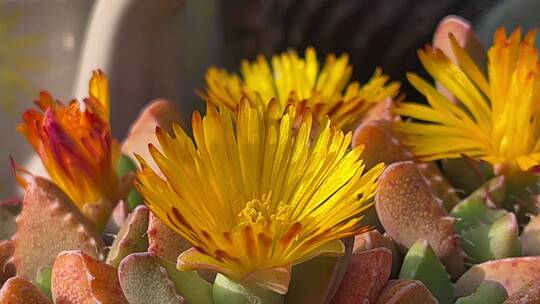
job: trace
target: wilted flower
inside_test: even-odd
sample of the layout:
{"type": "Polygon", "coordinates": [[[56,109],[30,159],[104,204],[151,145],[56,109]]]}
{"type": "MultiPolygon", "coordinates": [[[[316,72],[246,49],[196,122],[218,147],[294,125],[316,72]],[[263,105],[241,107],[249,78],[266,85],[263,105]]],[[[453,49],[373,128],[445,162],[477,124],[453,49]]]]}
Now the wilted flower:
{"type": "MultiPolygon", "coordinates": [[[[117,199],[118,181],[114,165],[119,153],[116,140],[111,139],[109,119],[109,97],[108,82],[102,71],[94,72],[89,87],[90,97],[86,98],[82,105],[74,99],[67,105],[53,99],[49,93],[41,92],[36,103],[40,110],[30,109],[23,114],[23,123],[19,125],[18,130],[26,137],[40,157],[52,180],[64,190],[81,210],[88,204],[95,204],[105,200],[113,203],[117,199]]],[[[18,169],[18,179],[21,184],[26,185],[18,169]]]]}

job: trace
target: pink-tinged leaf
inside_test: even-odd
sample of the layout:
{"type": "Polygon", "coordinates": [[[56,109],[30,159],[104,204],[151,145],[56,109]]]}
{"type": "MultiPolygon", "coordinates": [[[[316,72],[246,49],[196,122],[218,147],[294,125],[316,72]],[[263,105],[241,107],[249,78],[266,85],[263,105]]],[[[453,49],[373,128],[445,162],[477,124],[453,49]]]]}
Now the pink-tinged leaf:
{"type": "Polygon", "coordinates": [[[155,134],[156,127],[160,127],[170,132],[172,129],[172,122],[180,122],[181,117],[172,103],[166,100],[159,99],[151,102],[143,109],[141,111],[138,117],[131,126],[128,134],[124,140],[121,149],[123,153],[135,159],[134,154],[137,154],[146,159],[154,171],[160,172],[148,150],[148,146],[150,143],[159,148],[160,146],[155,134]]]}
{"type": "Polygon", "coordinates": [[[126,304],[128,303],[123,294],[119,284],[117,270],[111,266],[95,260],[81,251],[75,250],[73,251],[65,251],[59,254],[54,264],[51,277],[51,289],[54,303],[71,304],[93,304],[97,303],[120,304],[126,304]]]}
{"type": "MultiPolygon", "coordinates": [[[[367,168],[370,168],[381,162],[389,165],[396,162],[405,161],[415,161],[417,167],[425,178],[435,193],[435,195],[443,201],[446,209],[449,210],[460,201],[455,191],[442,175],[436,164],[430,163],[418,162],[415,158],[410,150],[401,141],[400,135],[392,129],[392,125],[391,121],[381,120],[373,120],[362,124],[355,130],[352,141],[352,146],[364,145],[364,150],[362,156],[367,168]]],[[[369,222],[369,224],[375,225],[376,223],[369,222]]]]}
{"type": "Polygon", "coordinates": [[[454,219],[449,217],[440,200],[434,195],[433,191],[414,163],[407,161],[392,164],[386,168],[379,180],[378,190],[375,196],[375,205],[378,216],[388,235],[399,245],[409,248],[419,239],[427,240],[449,273],[455,278],[464,272],[463,253],[453,227],[454,219]]]}
{"type": "Polygon", "coordinates": [[[22,211],[17,219],[17,232],[13,238],[14,252],[12,260],[16,267],[18,276],[30,280],[34,279],[38,270],[44,266],[51,266],[59,252],[66,250],[81,250],[93,257],[99,259],[104,259],[104,245],[100,234],[96,231],[95,226],[86,219],[67,195],[53,183],[41,177],[35,177],[26,189],[22,211]]]}
{"type": "MultiPolygon", "coordinates": [[[[436,29],[433,38],[433,47],[441,50],[454,64],[459,64],[458,60],[453,50],[449,37],[451,34],[483,73],[487,76],[487,57],[486,52],[474,33],[469,22],[460,16],[450,15],[442,19],[436,29]]],[[[445,96],[449,99],[455,101],[455,97],[445,88],[441,85],[437,83],[437,89],[445,96]]]]}
{"type": "Polygon", "coordinates": [[[421,281],[405,279],[401,279],[397,280],[393,280],[389,281],[381,292],[375,304],[409,304],[413,303],[418,304],[438,304],[438,301],[421,281]]]}
{"type": "Polygon", "coordinates": [[[107,263],[117,268],[123,258],[132,253],[148,251],[148,239],[146,233],[148,225],[149,209],[145,206],[139,206],[133,210],[118,233],[112,245],[107,258],[107,263]]]}
{"type": "Polygon", "coordinates": [[[534,280],[527,284],[522,287],[513,294],[503,304],[515,304],[536,303],[540,303],[540,281],[534,280]]]}
{"type": "Polygon", "coordinates": [[[484,280],[489,280],[499,282],[506,290],[509,295],[513,295],[518,290],[525,286],[529,281],[540,281],[540,256],[532,256],[530,257],[523,257],[509,258],[489,261],[481,264],[476,265],[471,268],[464,274],[459,279],[455,284],[455,291],[458,298],[472,294],[484,280]]]}
{"type": "Polygon", "coordinates": [[[377,248],[371,250],[355,253],[351,256],[351,260],[342,282],[338,290],[331,303],[335,304],[374,303],[390,276],[391,268],[392,252],[386,248],[377,248]]]}
{"type": "Polygon", "coordinates": [[[0,242],[0,286],[9,278],[15,275],[15,270],[12,264],[8,262],[12,255],[14,250],[13,242],[10,240],[4,240],[0,242]]]}
{"type": "Polygon", "coordinates": [[[401,255],[393,241],[386,235],[382,235],[376,230],[372,230],[355,236],[354,246],[353,253],[357,253],[377,248],[385,248],[389,249],[392,253],[392,269],[391,276],[392,278],[396,277],[399,273],[402,258],[401,255]]]}
{"type": "Polygon", "coordinates": [[[0,290],[0,303],[5,304],[51,304],[51,301],[34,285],[30,282],[21,278],[15,277],[5,282],[5,283],[0,290]]]}
{"type": "Polygon", "coordinates": [[[165,303],[178,304],[185,303],[184,299],[177,291],[174,283],[167,274],[167,271],[158,262],[156,257],[150,253],[134,253],[123,259],[118,269],[119,281],[124,294],[129,303],[134,304],[142,304],[165,303]]]}
{"type": "Polygon", "coordinates": [[[522,251],[523,255],[528,256],[535,256],[540,255],[540,215],[535,215],[530,221],[524,228],[520,238],[521,242],[522,251]]]}
{"type": "Polygon", "coordinates": [[[152,213],[150,213],[147,233],[149,241],[149,246],[148,251],[154,253],[161,258],[169,261],[176,262],[179,255],[186,250],[192,247],[192,245],[179,235],[172,230],[157,217],[152,213]]]}

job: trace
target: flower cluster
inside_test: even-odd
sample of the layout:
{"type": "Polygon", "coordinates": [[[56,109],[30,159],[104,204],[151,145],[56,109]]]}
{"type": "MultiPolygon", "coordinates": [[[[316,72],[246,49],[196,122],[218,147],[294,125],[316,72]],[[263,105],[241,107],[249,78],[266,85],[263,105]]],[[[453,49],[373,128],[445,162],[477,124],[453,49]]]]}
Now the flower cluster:
{"type": "Polygon", "coordinates": [[[26,302],[51,303],[42,290],[56,303],[99,303],[187,302],[209,304],[240,303],[455,303],[514,303],[526,298],[538,298],[540,287],[540,178],[540,69],[535,30],[523,35],[519,27],[508,36],[502,28],[495,33],[493,46],[486,52],[466,45],[475,39],[469,25],[453,16],[439,24],[434,44],[418,51],[419,59],[436,83],[432,83],[411,72],[406,77],[428,102],[404,102],[398,97],[400,85],[377,69],[368,83],[349,82],[353,71],[347,56],[329,55],[321,68],[314,49],[308,48],[303,59],[293,51],[241,64],[241,76],[213,67],[206,73],[206,88],[199,92],[206,104],[206,113],[193,112],[190,132],[180,125],[172,104],[160,99],[145,108],[121,146],[111,135],[109,83],[102,71],[92,73],[88,98],[65,105],[43,91],[36,102],[38,109],[27,109],[18,128],[33,147],[51,178],[38,177],[14,163],[17,180],[26,189],[21,210],[0,202],[0,284],[9,279],[0,291],[0,301],[21,296],[26,302]],[[112,233],[113,242],[105,241],[112,233]]]}

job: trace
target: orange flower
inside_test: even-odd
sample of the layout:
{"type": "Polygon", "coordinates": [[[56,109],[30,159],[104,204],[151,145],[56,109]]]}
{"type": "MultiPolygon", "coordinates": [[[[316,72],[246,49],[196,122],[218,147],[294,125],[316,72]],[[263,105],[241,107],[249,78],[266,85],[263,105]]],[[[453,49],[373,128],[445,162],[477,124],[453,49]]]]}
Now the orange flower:
{"type": "MultiPolygon", "coordinates": [[[[118,189],[118,181],[114,164],[119,152],[117,142],[111,138],[109,119],[109,101],[108,82],[106,76],[100,71],[96,71],[93,75],[89,86],[90,96],[81,103],[74,99],[67,105],[53,99],[49,92],[41,92],[36,103],[39,109],[29,109],[23,115],[23,122],[18,126],[18,130],[26,137],[40,157],[52,180],[62,188],[77,205],[81,209],[87,204],[98,203],[104,199],[114,203],[118,189]]],[[[17,172],[17,179],[25,187],[20,168],[17,172]]]]}

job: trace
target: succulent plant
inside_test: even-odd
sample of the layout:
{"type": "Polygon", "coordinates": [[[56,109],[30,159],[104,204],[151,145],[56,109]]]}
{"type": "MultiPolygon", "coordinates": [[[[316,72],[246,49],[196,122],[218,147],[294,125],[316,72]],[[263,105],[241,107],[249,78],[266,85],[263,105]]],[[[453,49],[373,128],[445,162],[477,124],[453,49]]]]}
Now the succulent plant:
{"type": "Polygon", "coordinates": [[[508,37],[500,30],[489,53],[483,51],[466,20],[450,16],[439,23],[432,46],[419,52],[421,61],[437,82],[432,85],[411,73],[410,82],[427,98],[429,105],[394,101],[399,85],[377,70],[371,80],[363,85],[349,81],[351,68],[346,56],[330,56],[321,68],[311,47],[303,58],[293,51],[241,65],[241,77],[213,67],[206,76],[207,88],[200,93],[207,98],[207,114],[193,113],[191,137],[178,123],[180,116],[168,100],[155,100],[144,108],[121,145],[110,135],[108,82],[102,72],[93,73],[85,109],[74,103],[64,105],[43,92],[37,102],[39,109],[26,111],[20,129],[33,145],[50,175],[42,178],[13,163],[18,181],[25,188],[21,204],[0,202],[0,303],[76,304],[105,303],[298,304],[394,303],[399,304],[535,303],[540,297],[540,231],[538,155],[536,124],[511,124],[539,118],[531,105],[538,86],[533,32],[522,39],[519,30],[508,37]],[[498,68],[515,78],[512,98],[497,98],[511,85],[498,78],[498,68]],[[499,64],[510,47],[520,59],[513,69],[499,64]],[[513,141],[511,128],[523,130],[524,141],[513,141]],[[522,112],[510,111],[513,99],[523,102],[522,112]]]}

